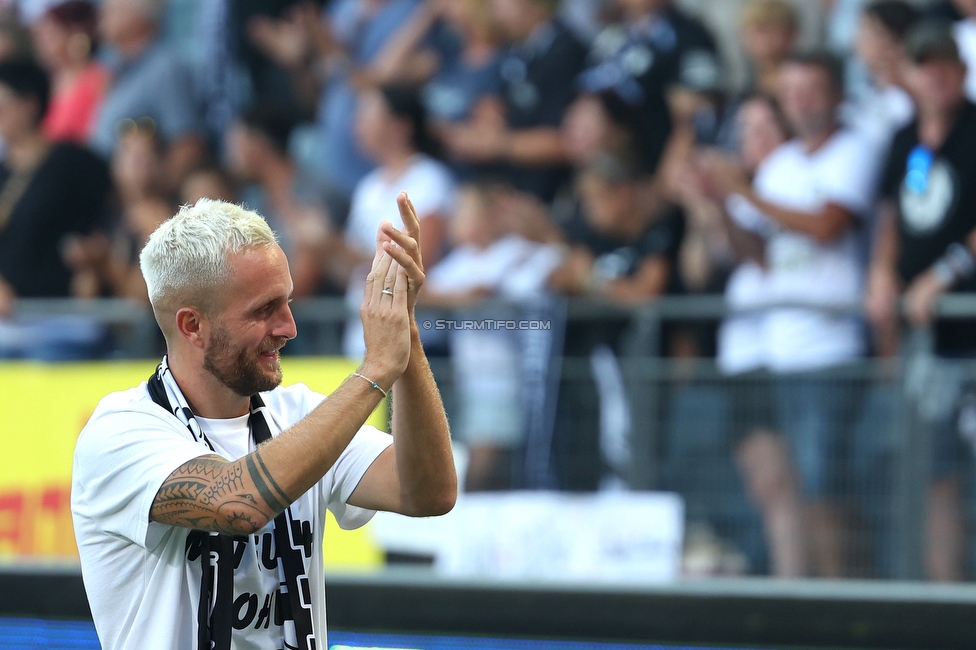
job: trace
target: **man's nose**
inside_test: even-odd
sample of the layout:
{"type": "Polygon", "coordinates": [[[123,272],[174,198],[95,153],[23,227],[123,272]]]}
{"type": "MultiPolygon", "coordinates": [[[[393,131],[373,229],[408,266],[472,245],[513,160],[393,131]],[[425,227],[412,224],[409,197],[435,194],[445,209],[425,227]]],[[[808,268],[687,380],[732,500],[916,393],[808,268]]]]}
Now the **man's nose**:
{"type": "Polygon", "coordinates": [[[282,316],[273,333],[276,336],[281,336],[290,339],[294,339],[297,335],[297,326],[289,304],[283,306],[282,316]]]}

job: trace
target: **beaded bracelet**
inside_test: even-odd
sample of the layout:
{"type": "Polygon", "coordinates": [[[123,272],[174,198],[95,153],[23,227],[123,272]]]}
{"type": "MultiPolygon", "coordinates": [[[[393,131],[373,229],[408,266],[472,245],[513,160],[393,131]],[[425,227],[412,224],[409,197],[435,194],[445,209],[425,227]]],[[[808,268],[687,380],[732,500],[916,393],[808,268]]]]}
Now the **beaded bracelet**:
{"type": "Polygon", "coordinates": [[[381,392],[385,399],[388,395],[388,391],[384,390],[378,383],[359,373],[353,372],[352,375],[361,378],[369,383],[372,387],[381,392]]]}

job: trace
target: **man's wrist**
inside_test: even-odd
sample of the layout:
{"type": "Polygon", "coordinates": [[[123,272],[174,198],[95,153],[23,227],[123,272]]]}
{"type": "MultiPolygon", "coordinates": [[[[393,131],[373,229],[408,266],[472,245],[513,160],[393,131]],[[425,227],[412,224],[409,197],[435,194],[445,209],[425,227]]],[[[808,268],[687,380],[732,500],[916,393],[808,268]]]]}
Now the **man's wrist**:
{"type": "Polygon", "coordinates": [[[957,241],[948,246],[945,253],[932,265],[931,272],[947,290],[962,281],[971,279],[976,275],[976,259],[965,245],[957,241]]]}
{"type": "Polygon", "coordinates": [[[384,364],[371,361],[372,360],[364,360],[357,369],[354,374],[363,375],[371,381],[376,383],[382,390],[387,392],[391,389],[397,378],[395,371],[385,368],[384,364]]]}

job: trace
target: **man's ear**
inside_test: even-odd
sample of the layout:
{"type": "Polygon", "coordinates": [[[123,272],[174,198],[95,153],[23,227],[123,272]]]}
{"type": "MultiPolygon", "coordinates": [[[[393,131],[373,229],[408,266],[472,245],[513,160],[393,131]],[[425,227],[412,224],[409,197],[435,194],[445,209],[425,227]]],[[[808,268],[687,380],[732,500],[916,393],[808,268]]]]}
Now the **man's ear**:
{"type": "Polygon", "coordinates": [[[175,317],[176,326],[179,336],[190,344],[201,349],[205,346],[206,342],[209,337],[209,322],[203,314],[198,310],[192,307],[183,307],[178,310],[175,317]]]}

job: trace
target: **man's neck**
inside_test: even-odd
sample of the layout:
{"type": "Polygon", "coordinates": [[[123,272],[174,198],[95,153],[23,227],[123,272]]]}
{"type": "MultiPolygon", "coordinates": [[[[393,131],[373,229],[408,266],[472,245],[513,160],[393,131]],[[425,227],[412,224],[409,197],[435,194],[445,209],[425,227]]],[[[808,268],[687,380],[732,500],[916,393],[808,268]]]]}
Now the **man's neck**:
{"type": "Polygon", "coordinates": [[[963,102],[961,102],[948,111],[932,110],[927,110],[920,108],[918,116],[918,133],[920,141],[931,149],[936,150],[941,148],[955,124],[963,102]]]}
{"type": "Polygon", "coordinates": [[[777,95],[780,73],[780,67],[781,61],[758,61],[755,67],[755,83],[758,89],[763,93],[773,96],[777,95]]]}
{"type": "Polygon", "coordinates": [[[497,53],[497,46],[492,39],[481,35],[475,35],[475,36],[465,39],[466,43],[461,55],[463,60],[470,65],[480,65],[490,60],[497,53]]]}
{"type": "Polygon", "coordinates": [[[834,134],[839,128],[838,124],[834,123],[829,128],[813,133],[801,136],[801,140],[807,153],[811,154],[820,149],[823,145],[827,143],[834,134]]]}
{"type": "Polygon", "coordinates": [[[385,174],[389,178],[397,178],[409,167],[412,160],[417,153],[410,148],[392,147],[383,156],[382,164],[385,174]]]}
{"type": "Polygon", "coordinates": [[[878,70],[874,76],[874,82],[877,87],[884,90],[892,87],[905,88],[905,82],[902,68],[902,64],[898,61],[889,61],[878,70]]]}
{"type": "Polygon", "coordinates": [[[170,370],[194,415],[211,419],[225,419],[239,417],[248,413],[250,400],[236,393],[221,383],[211,374],[176,355],[170,354],[168,360],[170,370]]]}
{"type": "Polygon", "coordinates": [[[58,90],[62,90],[70,87],[87,68],[90,62],[86,60],[73,60],[62,65],[57,71],[52,74],[52,86],[58,90]]]}

